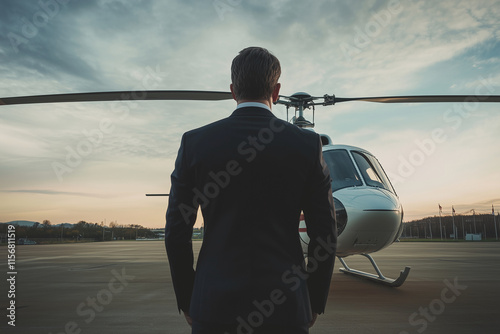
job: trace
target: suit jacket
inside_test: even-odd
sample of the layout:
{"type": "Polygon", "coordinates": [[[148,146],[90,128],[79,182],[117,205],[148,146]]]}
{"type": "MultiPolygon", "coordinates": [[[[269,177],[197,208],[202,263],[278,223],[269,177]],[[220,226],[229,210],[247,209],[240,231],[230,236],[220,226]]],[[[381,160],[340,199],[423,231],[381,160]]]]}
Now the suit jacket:
{"type": "Polygon", "coordinates": [[[188,132],[183,135],[171,180],[171,187],[166,220],[166,248],[179,309],[188,312],[194,320],[220,323],[234,323],[248,321],[281,324],[304,324],[310,321],[312,312],[323,313],[328,295],[334,261],[337,234],[329,171],[323,159],[320,137],[311,131],[301,129],[277,118],[267,109],[256,107],[243,107],[235,110],[230,117],[188,132]],[[191,239],[198,206],[201,206],[204,222],[204,238],[195,269],[191,239]],[[306,271],[298,231],[299,217],[302,210],[305,215],[310,238],[308,267],[306,271]]]}

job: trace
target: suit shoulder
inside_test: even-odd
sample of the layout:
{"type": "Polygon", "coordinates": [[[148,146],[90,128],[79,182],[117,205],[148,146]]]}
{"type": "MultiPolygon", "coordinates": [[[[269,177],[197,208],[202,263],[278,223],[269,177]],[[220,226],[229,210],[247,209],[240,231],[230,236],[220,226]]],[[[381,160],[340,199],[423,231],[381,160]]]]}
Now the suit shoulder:
{"type": "Polygon", "coordinates": [[[197,128],[193,129],[190,130],[184,133],[184,135],[190,137],[190,136],[194,136],[212,131],[217,129],[222,126],[224,126],[226,122],[227,124],[228,118],[228,117],[221,119],[197,128]]]}
{"type": "Polygon", "coordinates": [[[296,136],[305,142],[310,144],[317,145],[318,141],[320,141],[320,135],[313,131],[314,130],[304,129],[292,124],[282,120],[278,121],[285,125],[286,129],[292,134],[296,136]]]}

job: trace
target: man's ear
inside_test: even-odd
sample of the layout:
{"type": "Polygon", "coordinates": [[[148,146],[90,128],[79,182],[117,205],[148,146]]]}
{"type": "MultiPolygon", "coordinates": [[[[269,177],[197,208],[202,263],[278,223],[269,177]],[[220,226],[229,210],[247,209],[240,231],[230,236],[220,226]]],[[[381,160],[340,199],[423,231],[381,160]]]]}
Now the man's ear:
{"type": "Polygon", "coordinates": [[[277,101],[279,97],[280,87],[281,89],[281,84],[279,83],[277,83],[275,87],[272,95],[273,103],[277,101]]]}
{"type": "Polygon", "coordinates": [[[233,86],[233,84],[230,84],[230,90],[232,94],[232,96],[235,101],[237,101],[234,91],[233,86]]]}

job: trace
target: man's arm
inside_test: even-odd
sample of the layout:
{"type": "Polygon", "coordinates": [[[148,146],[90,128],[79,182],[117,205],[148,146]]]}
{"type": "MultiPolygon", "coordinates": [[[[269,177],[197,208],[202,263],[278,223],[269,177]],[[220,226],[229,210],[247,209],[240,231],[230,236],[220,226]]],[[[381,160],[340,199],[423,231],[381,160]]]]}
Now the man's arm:
{"type": "Polygon", "coordinates": [[[309,276],[307,281],[309,290],[312,312],[319,314],[324,312],[328,296],[335,258],[337,239],[336,221],[331,186],[331,180],[329,170],[323,158],[321,143],[318,139],[317,160],[313,168],[312,175],[309,181],[307,194],[305,198],[305,204],[303,209],[307,226],[307,232],[310,238],[308,249],[308,270],[309,276]]]}
{"type": "Polygon", "coordinates": [[[189,308],[194,282],[195,272],[193,268],[194,259],[192,245],[192,240],[193,226],[196,219],[197,207],[193,207],[193,178],[189,169],[186,163],[185,140],[186,134],[181,139],[181,144],[175,164],[175,168],[171,176],[171,188],[169,198],[169,203],[166,215],[165,244],[169,262],[173,284],[177,300],[179,310],[189,313],[189,308]]]}

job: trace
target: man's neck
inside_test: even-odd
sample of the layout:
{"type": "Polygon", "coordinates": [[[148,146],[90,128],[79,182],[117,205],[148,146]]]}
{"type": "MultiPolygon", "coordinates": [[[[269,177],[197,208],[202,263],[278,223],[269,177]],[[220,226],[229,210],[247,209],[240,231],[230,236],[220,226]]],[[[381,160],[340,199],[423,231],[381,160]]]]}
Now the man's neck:
{"type": "Polygon", "coordinates": [[[248,102],[244,102],[238,103],[236,109],[244,108],[249,107],[256,107],[268,110],[272,112],[271,108],[266,104],[259,102],[254,101],[250,101],[248,102]]]}
{"type": "Polygon", "coordinates": [[[266,100],[241,100],[237,101],[237,103],[238,105],[242,103],[250,102],[257,103],[261,103],[266,105],[270,108],[268,109],[272,109],[272,104],[273,106],[272,99],[271,97],[270,99],[266,100]]]}

